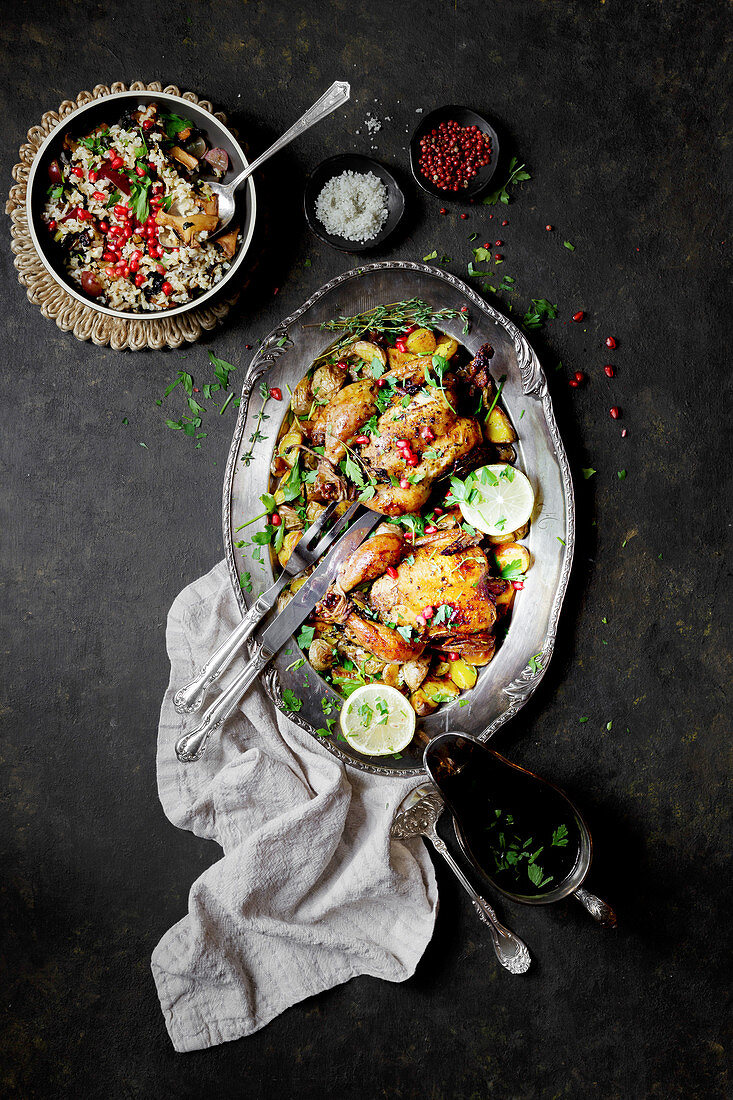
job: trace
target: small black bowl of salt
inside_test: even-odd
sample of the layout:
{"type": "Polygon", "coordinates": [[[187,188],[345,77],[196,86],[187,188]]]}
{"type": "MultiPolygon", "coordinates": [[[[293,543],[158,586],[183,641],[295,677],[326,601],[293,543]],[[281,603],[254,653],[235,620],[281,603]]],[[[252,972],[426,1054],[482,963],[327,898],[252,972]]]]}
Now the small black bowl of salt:
{"type": "Polygon", "coordinates": [[[389,170],[373,158],[356,154],[342,154],[327,159],[317,166],[307,180],[304,195],[304,212],[309,227],[321,241],[343,252],[358,253],[381,246],[398,225],[404,211],[405,197],[396,179],[389,170]]]}

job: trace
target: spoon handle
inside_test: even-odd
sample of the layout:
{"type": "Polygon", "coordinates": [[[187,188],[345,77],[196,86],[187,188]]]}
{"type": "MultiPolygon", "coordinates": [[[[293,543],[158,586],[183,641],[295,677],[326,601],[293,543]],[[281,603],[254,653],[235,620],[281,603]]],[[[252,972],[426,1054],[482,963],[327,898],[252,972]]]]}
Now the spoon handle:
{"type": "Polygon", "coordinates": [[[617,927],[617,918],[615,913],[611,907],[605,901],[581,887],[579,887],[574,891],[574,896],[580,903],[602,927],[613,928],[617,927]]]}
{"type": "Polygon", "coordinates": [[[469,895],[480,919],[489,926],[495,953],[500,964],[511,973],[524,973],[529,968],[531,960],[527,947],[522,940],[503,925],[498,919],[495,912],[485,899],[478,894],[450,853],[445,843],[433,829],[428,835],[434,847],[444,858],[469,895]]]}
{"type": "Polygon", "coordinates": [[[244,169],[228,186],[229,191],[235,191],[259,166],[308,129],[325,118],[329,114],[347,102],[350,97],[350,84],[344,81],[336,81],[296,122],[264,152],[244,169]]]}

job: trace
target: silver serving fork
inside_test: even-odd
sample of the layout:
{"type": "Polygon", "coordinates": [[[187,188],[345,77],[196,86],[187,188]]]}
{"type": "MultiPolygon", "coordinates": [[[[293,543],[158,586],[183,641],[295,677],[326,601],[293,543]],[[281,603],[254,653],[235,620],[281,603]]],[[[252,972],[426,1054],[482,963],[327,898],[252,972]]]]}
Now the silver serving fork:
{"type": "Polygon", "coordinates": [[[273,608],[280,593],[289,581],[317,562],[337,538],[342,534],[361,506],[360,502],[354,503],[324,536],[323,529],[333,515],[338,503],[333,501],[304,533],[294,548],[282,573],[271,587],[258,597],[234,630],[217,649],[191,682],[177,691],[173,700],[175,708],[179,713],[193,713],[200,709],[210,685],[215,682],[228,667],[234,657],[265,615],[273,608]]]}

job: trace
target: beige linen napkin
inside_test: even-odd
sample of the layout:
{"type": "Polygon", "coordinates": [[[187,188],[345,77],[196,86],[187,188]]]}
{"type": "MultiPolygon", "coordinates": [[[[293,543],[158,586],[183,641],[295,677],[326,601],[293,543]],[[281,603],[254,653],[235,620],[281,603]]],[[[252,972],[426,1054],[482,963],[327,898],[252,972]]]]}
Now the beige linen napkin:
{"type": "MultiPolygon", "coordinates": [[[[191,886],[188,914],[164,935],[152,954],[152,969],[169,1034],[177,1052],[200,1049],[253,1033],[296,1002],[362,974],[399,982],[411,976],[432,934],[438,904],[434,871],[422,841],[390,842],[389,829],[397,807],[416,782],[379,777],[345,767],[314,738],[278,713],[257,684],[249,690],[238,713],[214,736],[202,761],[184,766],[175,759],[173,744],[194,719],[183,720],[172,707],[172,692],[190,678],[240,618],[224,562],[179,594],[168,616],[167,643],[172,672],[161,710],[157,760],[158,790],[165,813],[174,824],[221,844],[224,855],[191,886]]],[[[223,679],[223,684],[242,667],[237,660],[223,679]]]]}

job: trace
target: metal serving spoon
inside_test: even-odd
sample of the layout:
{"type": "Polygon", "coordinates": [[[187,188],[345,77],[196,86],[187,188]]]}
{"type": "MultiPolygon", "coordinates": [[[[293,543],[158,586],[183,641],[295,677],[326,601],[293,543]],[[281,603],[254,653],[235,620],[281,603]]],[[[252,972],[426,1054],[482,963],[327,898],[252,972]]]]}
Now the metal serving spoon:
{"type": "Polygon", "coordinates": [[[421,835],[430,840],[434,847],[443,857],[470,896],[479,918],[489,926],[495,953],[500,964],[511,973],[517,974],[526,972],[530,965],[531,960],[526,944],[499,921],[493,908],[475,890],[436,831],[436,823],[445,806],[441,797],[432,785],[418,788],[410,797],[407,808],[397,815],[389,832],[393,838],[402,840],[421,835]]]}
{"type": "Polygon", "coordinates": [[[337,81],[279,138],[266,150],[229,183],[208,183],[211,189],[218,199],[218,213],[219,221],[216,231],[206,239],[212,240],[223,232],[231,221],[235,211],[235,192],[262,164],[297,137],[348,101],[350,97],[350,86],[348,82],[337,81]]]}

